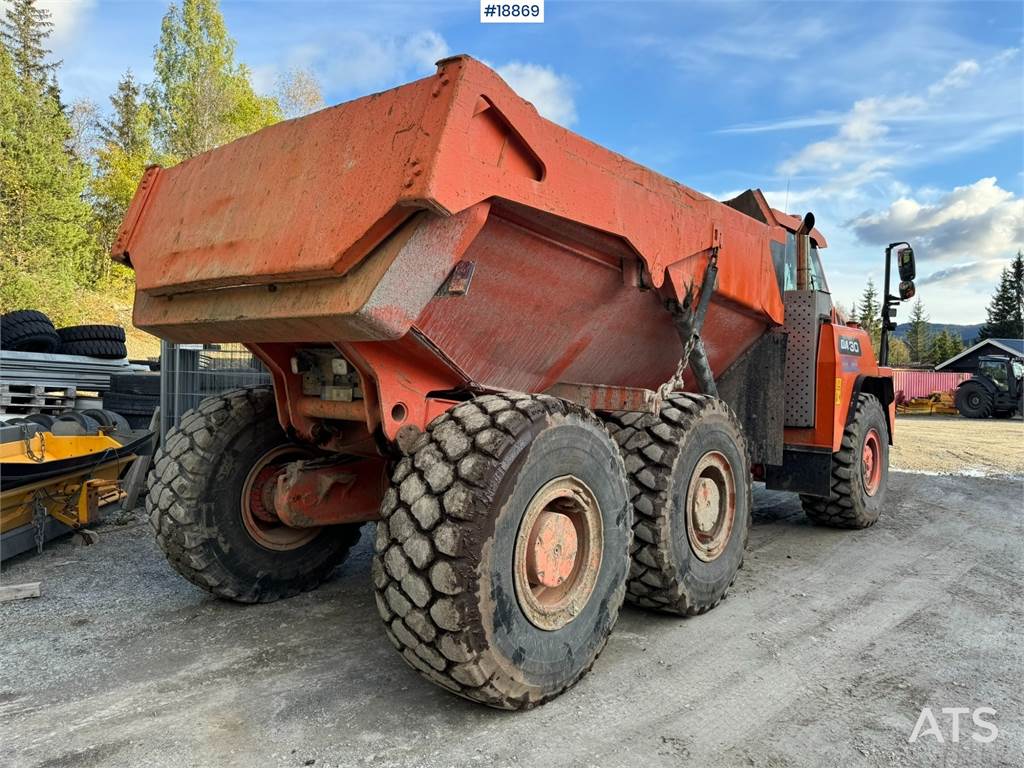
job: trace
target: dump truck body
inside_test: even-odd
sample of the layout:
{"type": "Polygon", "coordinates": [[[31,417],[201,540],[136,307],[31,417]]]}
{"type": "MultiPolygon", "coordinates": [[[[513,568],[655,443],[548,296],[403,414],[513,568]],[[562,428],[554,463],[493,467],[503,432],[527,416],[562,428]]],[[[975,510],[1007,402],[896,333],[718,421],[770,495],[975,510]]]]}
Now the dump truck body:
{"type": "Polygon", "coordinates": [[[876,363],[868,334],[836,316],[818,254],[827,243],[812,221],[773,210],[755,189],[723,204],[546,121],[486,66],[463,56],[440,61],[435,76],[268,128],[168,169],[147,169],[112,252],[136,271],[135,325],[176,342],[243,342],[269,367],[274,392],[233,393],[205,402],[176,432],[151,486],[149,504],[160,543],[169,552],[198,551],[171,561],[186,577],[215,593],[246,601],[273,599],[316,584],[348,550],[354,525],[379,518],[374,581],[389,637],[412,665],[458,693],[499,707],[530,707],[572,685],[601,648],[625,591],[637,603],[680,613],[702,612],[721,599],[740,561],[750,519],[750,476],[805,495],[808,515],[827,523],[861,528],[875,521],[882,505],[894,406],[890,373],[876,363]],[[205,493],[217,496],[213,506],[196,506],[205,493]]]}

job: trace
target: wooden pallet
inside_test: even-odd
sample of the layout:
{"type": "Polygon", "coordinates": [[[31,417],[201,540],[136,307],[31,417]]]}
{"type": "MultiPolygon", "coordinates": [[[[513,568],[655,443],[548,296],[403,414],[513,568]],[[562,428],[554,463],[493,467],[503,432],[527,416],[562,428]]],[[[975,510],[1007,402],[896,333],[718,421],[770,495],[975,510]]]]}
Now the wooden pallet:
{"type": "Polygon", "coordinates": [[[0,414],[20,414],[41,413],[56,414],[74,407],[76,396],[76,388],[16,382],[0,382],[0,414]]]}

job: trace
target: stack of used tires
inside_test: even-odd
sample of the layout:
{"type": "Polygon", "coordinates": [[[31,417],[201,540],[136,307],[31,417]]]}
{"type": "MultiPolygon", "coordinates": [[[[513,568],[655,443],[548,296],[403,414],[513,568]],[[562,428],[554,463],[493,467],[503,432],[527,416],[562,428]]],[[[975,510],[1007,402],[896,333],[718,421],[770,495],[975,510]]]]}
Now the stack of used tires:
{"type": "Polygon", "coordinates": [[[117,413],[124,417],[133,429],[148,429],[153,414],[159,404],[160,386],[160,374],[156,372],[134,372],[111,375],[110,388],[103,398],[104,409],[117,413]]]}
{"type": "Polygon", "coordinates": [[[12,351],[77,355],[105,359],[122,359],[127,357],[126,340],[124,329],[114,325],[82,325],[56,329],[51,321],[44,313],[34,310],[20,310],[0,315],[0,349],[12,351]]]}

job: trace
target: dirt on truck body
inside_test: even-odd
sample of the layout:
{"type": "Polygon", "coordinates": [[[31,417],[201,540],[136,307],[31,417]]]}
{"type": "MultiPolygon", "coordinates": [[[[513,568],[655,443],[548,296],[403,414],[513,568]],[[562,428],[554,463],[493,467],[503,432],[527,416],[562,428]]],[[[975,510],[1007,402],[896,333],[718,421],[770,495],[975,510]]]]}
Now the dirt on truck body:
{"type": "MultiPolygon", "coordinates": [[[[869,527],[884,509],[894,417],[891,370],[878,364],[864,329],[843,323],[833,307],[819,252],[827,245],[813,220],[773,210],[755,189],[722,204],[542,119],[490,69],[465,55],[440,61],[434,76],[272,127],[167,169],[149,168],[128,211],[113,254],[136,272],[135,325],[176,342],[242,342],[271,370],[273,389],[241,390],[205,401],[170,433],[154,465],[147,504],[159,544],[180,574],[216,595],[245,602],[266,602],[316,587],[348,554],[364,521],[377,520],[373,582],[385,633],[406,661],[428,679],[462,696],[499,708],[528,708],[562,693],[590,670],[614,625],[623,599],[683,616],[704,613],[722,600],[742,563],[750,525],[752,479],[801,495],[804,511],[818,523],[850,528],[869,527]]],[[[898,251],[902,294],[912,291],[913,255],[909,246],[898,251]]]]}

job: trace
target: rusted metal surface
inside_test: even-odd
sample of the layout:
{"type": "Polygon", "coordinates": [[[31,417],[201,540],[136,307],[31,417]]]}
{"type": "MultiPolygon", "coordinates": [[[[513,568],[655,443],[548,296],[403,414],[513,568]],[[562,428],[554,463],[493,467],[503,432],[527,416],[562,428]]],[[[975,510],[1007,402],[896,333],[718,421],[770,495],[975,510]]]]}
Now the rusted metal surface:
{"type": "Polygon", "coordinates": [[[301,397],[296,402],[297,410],[301,415],[312,418],[341,420],[348,421],[365,421],[366,417],[365,404],[362,400],[347,401],[331,400],[325,400],[313,397],[301,397]]]}
{"type": "Polygon", "coordinates": [[[282,475],[289,463],[312,454],[309,450],[299,446],[287,444],[276,447],[259,458],[249,470],[244,481],[240,501],[240,510],[244,527],[254,541],[265,549],[284,551],[296,549],[310,542],[319,533],[318,529],[310,528],[299,529],[285,525],[277,515],[274,496],[278,478],[282,475]]]}
{"type": "Polygon", "coordinates": [[[580,480],[572,475],[553,479],[539,489],[529,503],[521,521],[514,549],[513,574],[517,600],[524,614],[531,623],[543,630],[556,630],[566,625],[585,607],[593,591],[601,565],[603,546],[603,525],[600,508],[592,491],[580,480]]]}
{"type": "Polygon", "coordinates": [[[661,405],[657,395],[653,390],[638,388],[580,384],[561,382],[547,389],[545,393],[578,404],[595,411],[602,412],[622,411],[656,413],[661,405]]]}
{"type": "MultiPolygon", "coordinates": [[[[713,252],[720,272],[701,335],[707,370],[720,373],[783,319],[783,304],[769,247],[800,228],[801,219],[773,210],[756,189],[726,206],[545,120],[485,65],[461,55],[439,62],[435,76],[277,125],[167,169],[148,171],[131,205],[113,253],[136,269],[135,325],[178,341],[241,341],[266,363],[273,376],[281,425],[324,449],[340,451],[351,441],[346,423],[393,440],[407,425],[420,429],[453,401],[451,391],[483,389],[543,392],[568,383],[590,389],[576,394],[589,406],[649,406],[635,391],[655,390],[675,372],[681,348],[664,302],[680,299],[701,283],[713,252]],[[288,362],[297,346],[316,342],[333,344],[358,373],[363,400],[357,404],[307,402],[288,362]]],[[[837,446],[857,375],[883,375],[867,356],[852,369],[839,357],[835,330],[823,334],[819,391],[830,392],[838,379],[837,401],[820,397],[814,430],[787,430],[786,443],[837,446]]],[[[825,239],[813,228],[809,234],[820,249],[825,239]]]]}
{"type": "Polygon", "coordinates": [[[314,528],[326,525],[364,522],[377,519],[385,481],[385,463],[383,459],[339,460],[321,460],[301,460],[287,464],[277,476],[273,496],[273,511],[283,524],[297,530],[314,528]]]}
{"type": "MultiPolygon", "coordinates": [[[[770,289],[769,227],[545,120],[489,68],[464,55],[442,61],[435,76],[268,128],[158,173],[145,201],[137,201],[137,222],[121,231],[115,257],[129,256],[136,269],[138,290],[154,295],[190,292],[205,287],[227,287],[326,278],[347,273],[414,211],[427,209],[447,217],[497,197],[553,214],[579,226],[614,235],[643,260],[655,288],[665,281],[665,267],[708,250],[715,230],[730,233],[721,250],[724,263],[742,259],[743,269],[724,269],[721,294],[779,322],[783,312],[777,292],[770,289]]],[[[135,318],[140,326],[147,327],[145,312],[135,318]]]]}
{"type": "Polygon", "coordinates": [[[692,550],[697,557],[708,562],[713,561],[723,553],[729,541],[735,519],[737,482],[731,465],[725,455],[717,451],[710,451],[702,456],[694,468],[687,487],[686,506],[687,536],[692,550]]]}

